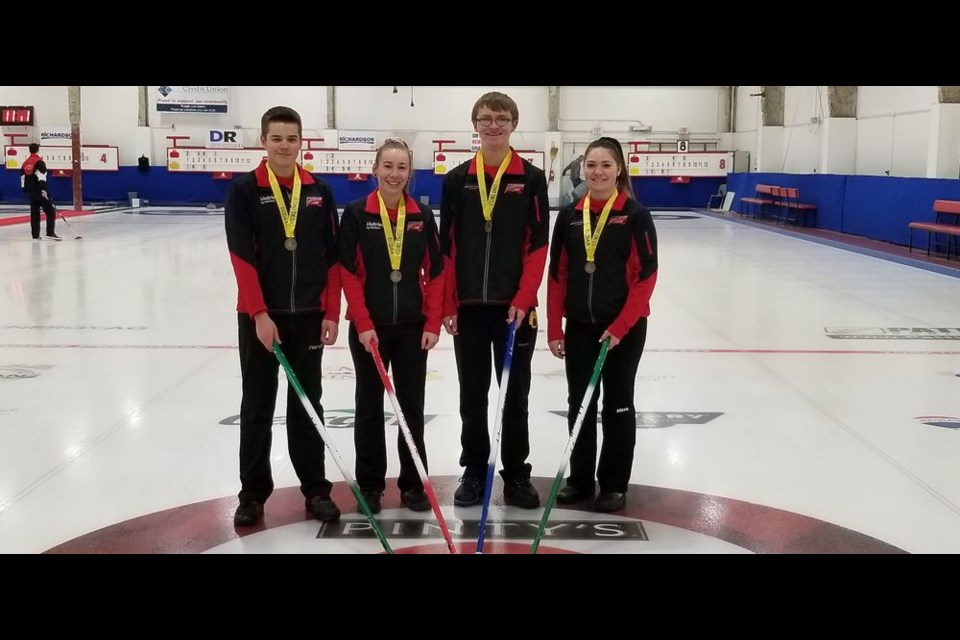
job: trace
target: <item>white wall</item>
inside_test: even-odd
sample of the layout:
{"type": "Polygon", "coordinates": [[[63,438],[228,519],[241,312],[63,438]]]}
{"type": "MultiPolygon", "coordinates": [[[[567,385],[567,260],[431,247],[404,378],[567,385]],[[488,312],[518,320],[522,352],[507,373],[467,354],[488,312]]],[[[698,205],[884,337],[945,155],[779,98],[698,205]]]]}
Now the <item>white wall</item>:
{"type": "Polygon", "coordinates": [[[668,133],[674,136],[679,128],[687,127],[692,135],[700,134],[716,137],[725,126],[720,120],[725,111],[726,87],[584,86],[565,86],[560,88],[559,129],[566,133],[581,134],[592,140],[592,129],[599,126],[606,131],[625,132],[649,127],[653,130],[648,134],[636,133],[639,138],[656,138],[658,134],[668,133]]]}
{"type": "Polygon", "coordinates": [[[751,97],[750,94],[760,93],[760,86],[737,86],[735,90],[736,100],[734,123],[734,131],[732,135],[732,148],[736,150],[747,150],[750,154],[750,171],[759,171],[758,136],[760,125],[760,97],[751,97]]]}
{"type": "Polygon", "coordinates": [[[934,178],[957,178],[960,174],[960,104],[936,104],[931,111],[931,123],[928,144],[927,177],[934,178]]]}
{"type": "MultiPolygon", "coordinates": [[[[850,172],[869,175],[954,176],[954,167],[960,168],[960,115],[937,104],[936,86],[859,86],[857,118],[835,126],[829,139],[826,134],[826,86],[787,86],[784,95],[784,127],[760,127],[760,111],[759,85],[736,87],[735,133],[727,134],[726,87],[594,86],[559,86],[559,134],[549,134],[549,95],[547,86],[413,86],[414,107],[410,107],[411,87],[403,84],[395,95],[389,86],[336,86],[335,115],[338,129],[400,134],[413,144],[416,168],[430,168],[435,138],[453,139],[455,149],[468,147],[471,133],[470,112],[475,99],[488,90],[501,90],[517,100],[521,118],[513,142],[518,149],[545,150],[553,142],[562,150],[555,163],[561,167],[600,131],[626,142],[641,140],[672,142],[682,126],[690,130],[692,140],[716,140],[722,149],[741,149],[750,152],[754,170],[796,172],[850,172]]],[[[237,129],[245,146],[259,147],[259,117],[270,106],[287,103],[302,114],[306,136],[322,136],[327,126],[327,86],[231,86],[228,114],[173,114],[157,112],[155,87],[147,88],[149,128],[138,130],[138,88],[134,86],[83,86],[81,93],[83,143],[118,145],[121,165],[134,165],[141,152],[148,152],[154,165],[163,165],[169,135],[189,135],[183,145],[204,146],[208,129],[237,129]]],[[[0,86],[0,104],[35,105],[38,126],[63,127],[69,126],[67,86],[0,86]]],[[[28,130],[21,127],[4,127],[4,132],[28,130]]]]}
{"type": "Polygon", "coordinates": [[[821,128],[824,117],[826,87],[816,86],[786,86],[784,94],[784,146],[781,152],[781,171],[788,173],[815,173],[819,171],[821,135],[821,128]]]}
{"type": "Polygon", "coordinates": [[[893,148],[890,175],[905,177],[926,177],[927,153],[929,138],[928,134],[931,124],[930,112],[900,114],[893,117],[893,148]]]}
{"type": "Polygon", "coordinates": [[[413,107],[411,107],[411,86],[398,86],[398,92],[394,95],[392,86],[336,86],[336,122],[339,130],[363,130],[400,135],[413,146],[415,169],[432,168],[434,145],[433,140],[442,139],[455,140],[443,148],[469,149],[473,128],[471,117],[473,105],[480,96],[490,91],[500,91],[510,96],[518,104],[519,122],[511,141],[516,150],[545,150],[545,134],[548,124],[548,87],[541,86],[413,86],[413,107]]]}
{"type": "Polygon", "coordinates": [[[781,172],[784,165],[784,158],[783,154],[785,135],[785,128],[777,126],[761,127],[758,136],[758,144],[756,168],[760,172],[770,172],[777,173],[781,172]]]}
{"type": "MultiPolygon", "coordinates": [[[[90,145],[106,144],[118,146],[120,166],[136,165],[137,152],[135,133],[138,121],[138,108],[139,102],[137,86],[83,86],[80,91],[81,103],[81,144],[90,145]]],[[[63,126],[69,126],[68,118],[63,126]]]]}
{"type": "Polygon", "coordinates": [[[819,172],[833,174],[856,174],[857,128],[857,121],[852,118],[827,118],[823,124],[820,154],[819,172]]]}
{"type": "Polygon", "coordinates": [[[821,135],[820,124],[806,124],[784,127],[783,147],[780,151],[781,159],[779,172],[805,174],[819,172],[820,140],[821,135]]]}
{"type": "Polygon", "coordinates": [[[337,86],[336,90],[337,100],[337,121],[339,128],[390,131],[404,130],[473,131],[473,126],[470,118],[473,105],[480,96],[489,91],[500,91],[510,96],[517,104],[520,116],[517,132],[544,132],[547,127],[548,88],[544,86],[413,86],[413,107],[411,107],[411,86],[398,86],[398,94],[393,94],[390,86],[337,86]]]}
{"type": "MultiPolygon", "coordinates": [[[[205,146],[209,129],[236,130],[239,134],[238,139],[247,147],[260,147],[260,118],[267,109],[280,105],[289,106],[297,110],[303,121],[304,137],[323,137],[327,119],[326,86],[231,86],[228,95],[228,112],[224,114],[189,114],[156,112],[157,88],[151,85],[147,90],[149,123],[151,131],[151,143],[150,156],[153,165],[164,165],[166,156],[166,149],[172,145],[167,136],[190,136],[189,140],[179,140],[179,146],[205,146]]],[[[134,111],[138,103],[134,101],[134,111]]]]}
{"type": "Polygon", "coordinates": [[[858,122],[856,142],[856,161],[855,174],[862,175],[889,175],[892,163],[892,118],[876,118],[858,122]]]}
{"type": "Polygon", "coordinates": [[[751,96],[751,94],[758,94],[761,90],[760,86],[738,86],[736,89],[736,102],[735,127],[736,133],[756,132],[761,125],[760,114],[761,98],[757,96],[751,96]]]}
{"type": "Polygon", "coordinates": [[[938,103],[938,87],[934,86],[858,86],[857,119],[866,119],[881,116],[888,116],[899,113],[922,111],[928,111],[932,105],[938,103]]]}
{"type": "Polygon", "coordinates": [[[938,101],[938,88],[934,86],[859,86],[858,91],[857,114],[858,129],[857,136],[857,158],[856,173],[862,175],[887,175],[905,177],[922,177],[927,175],[928,150],[931,121],[930,111],[938,101]]]}
{"type": "MultiPolygon", "coordinates": [[[[35,106],[35,122],[36,126],[53,127],[69,127],[69,117],[67,93],[67,86],[0,86],[0,105],[19,106],[35,106]]],[[[3,131],[25,131],[24,127],[9,127],[4,126],[3,131]]]]}
{"type": "Polygon", "coordinates": [[[826,109],[826,97],[827,87],[815,86],[786,86],[784,97],[784,126],[804,126],[810,124],[812,118],[816,118],[818,122],[822,122],[826,109]]]}
{"type": "Polygon", "coordinates": [[[880,116],[858,121],[856,175],[886,175],[904,177],[924,177],[926,173],[928,134],[930,123],[929,113],[909,113],[900,115],[880,116]]]}

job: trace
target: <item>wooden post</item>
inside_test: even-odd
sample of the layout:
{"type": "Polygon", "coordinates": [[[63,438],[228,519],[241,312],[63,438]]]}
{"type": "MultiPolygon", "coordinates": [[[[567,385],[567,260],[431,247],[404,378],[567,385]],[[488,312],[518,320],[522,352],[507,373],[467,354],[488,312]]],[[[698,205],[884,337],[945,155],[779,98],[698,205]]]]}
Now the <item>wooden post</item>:
{"type": "Polygon", "coordinates": [[[80,86],[68,86],[69,119],[71,126],[72,150],[72,191],[73,209],[79,212],[83,208],[82,185],[82,149],[80,135],[81,104],[80,97],[80,86]]]}

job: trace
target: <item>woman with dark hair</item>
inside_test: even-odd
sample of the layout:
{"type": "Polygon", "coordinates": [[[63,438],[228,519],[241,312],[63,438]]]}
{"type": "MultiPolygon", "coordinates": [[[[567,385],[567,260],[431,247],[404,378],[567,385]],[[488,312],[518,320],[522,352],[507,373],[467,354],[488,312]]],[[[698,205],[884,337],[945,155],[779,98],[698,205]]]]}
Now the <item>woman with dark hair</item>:
{"type": "MultiPolygon", "coordinates": [[[[386,368],[393,366],[396,396],[425,468],[427,464],[424,440],[424,413],[427,352],[437,344],[442,320],[443,268],[437,227],[432,210],[412,199],[406,190],[413,171],[413,152],[401,138],[387,138],[377,151],[373,168],[378,188],[368,196],[347,204],[341,219],[340,245],[343,289],[348,305],[346,319],[350,321],[348,340],[356,374],[355,415],[356,478],[365,500],[374,513],[380,512],[387,468],[385,431],[384,388],[371,353],[375,343],[386,368]]],[[[413,511],[429,511],[431,507],[412,457],[401,433],[396,436],[401,468],[397,482],[403,504],[413,511]]]]}
{"type": "Polygon", "coordinates": [[[615,138],[603,137],[591,143],[584,154],[584,175],[588,190],[582,199],[560,209],[551,242],[548,282],[548,345],[553,356],[564,359],[568,389],[568,428],[571,432],[603,341],[610,339],[610,350],[601,375],[604,401],[602,412],[603,444],[597,461],[597,410],[599,386],[594,391],[570,458],[570,473],[565,486],[557,495],[557,502],[568,505],[594,497],[596,475],[600,491],[594,503],[595,511],[612,512],[623,508],[632,468],[637,425],[633,398],[637,372],[645,342],[650,299],[657,279],[657,235],[650,212],[634,198],[621,145],[615,138]]]}

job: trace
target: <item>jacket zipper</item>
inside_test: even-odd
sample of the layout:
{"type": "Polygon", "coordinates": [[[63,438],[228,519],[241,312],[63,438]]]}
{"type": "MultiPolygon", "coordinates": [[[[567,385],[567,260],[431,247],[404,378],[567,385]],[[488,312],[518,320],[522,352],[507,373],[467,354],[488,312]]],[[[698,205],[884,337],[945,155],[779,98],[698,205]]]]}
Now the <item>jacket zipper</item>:
{"type": "Polygon", "coordinates": [[[398,283],[392,283],[393,293],[393,325],[397,325],[398,319],[398,283]]]}
{"type": "Polygon", "coordinates": [[[483,294],[482,299],[485,304],[488,300],[489,268],[490,264],[491,243],[492,237],[492,233],[485,233],[486,237],[486,244],[483,287],[483,294]]]}
{"type": "Polygon", "coordinates": [[[290,302],[291,312],[296,312],[296,307],[295,292],[297,276],[297,264],[296,257],[297,249],[295,249],[291,252],[292,268],[292,279],[290,291],[290,302]]]}
{"type": "Polygon", "coordinates": [[[588,312],[590,316],[592,323],[596,323],[592,306],[594,277],[594,274],[588,274],[588,297],[587,302],[588,312]]]}

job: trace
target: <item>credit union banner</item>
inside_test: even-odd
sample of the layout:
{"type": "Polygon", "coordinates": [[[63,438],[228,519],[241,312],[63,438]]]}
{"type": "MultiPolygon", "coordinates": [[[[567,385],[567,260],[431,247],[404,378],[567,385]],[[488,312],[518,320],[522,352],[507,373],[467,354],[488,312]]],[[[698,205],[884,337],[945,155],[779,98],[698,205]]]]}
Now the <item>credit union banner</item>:
{"type": "Polygon", "coordinates": [[[171,113],[228,113],[229,86],[156,86],[157,111],[171,113]]]}

